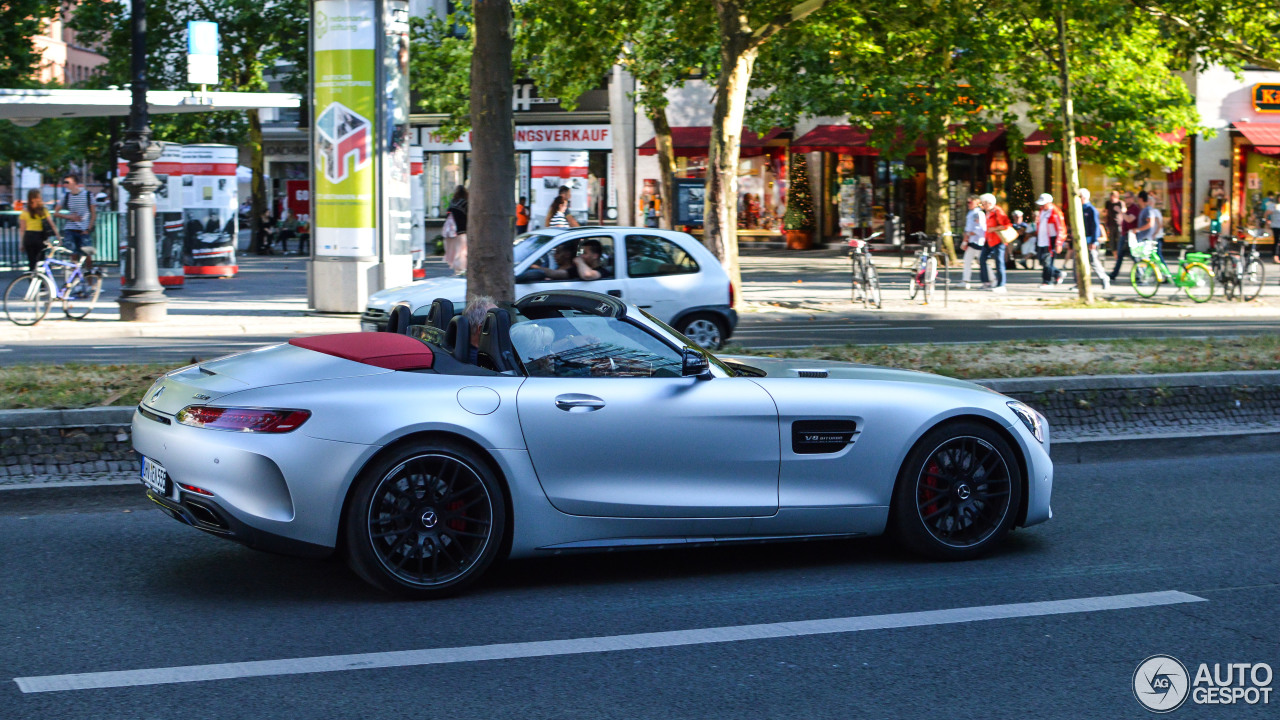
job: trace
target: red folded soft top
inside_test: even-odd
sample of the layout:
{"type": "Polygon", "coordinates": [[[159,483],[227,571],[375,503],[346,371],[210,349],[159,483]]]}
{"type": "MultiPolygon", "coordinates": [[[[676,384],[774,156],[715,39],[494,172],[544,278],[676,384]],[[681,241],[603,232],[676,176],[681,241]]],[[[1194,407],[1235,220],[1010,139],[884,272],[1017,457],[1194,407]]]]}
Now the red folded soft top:
{"type": "Polygon", "coordinates": [[[384,332],[357,332],[290,339],[289,344],[309,350],[391,370],[432,369],[434,357],[431,349],[421,341],[404,335],[384,332]]]}

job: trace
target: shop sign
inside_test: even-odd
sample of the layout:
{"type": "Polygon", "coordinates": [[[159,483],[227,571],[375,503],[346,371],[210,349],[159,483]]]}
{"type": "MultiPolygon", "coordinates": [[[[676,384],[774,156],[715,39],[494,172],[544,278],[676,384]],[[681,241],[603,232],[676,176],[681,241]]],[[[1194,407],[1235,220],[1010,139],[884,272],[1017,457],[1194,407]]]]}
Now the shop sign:
{"type": "Polygon", "coordinates": [[[1280,84],[1274,83],[1259,83],[1254,86],[1253,95],[1253,101],[1254,109],[1260,113],[1280,113],[1280,84]]]}
{"type": "MultiPolygon", "coordinates": [[[[612,138],[610,126],[606,124],[587,125],[530,126],[515,126],[514,143],[516,151],[555,150],[612,150],[612,138]]],[[[467,132],[454,142],[446,142],[442,136],[428,127],[415,127],[414,132],[414,144],[421,146],[425,152],[467,152],[471,150],[471,133],[467,132]]]]}

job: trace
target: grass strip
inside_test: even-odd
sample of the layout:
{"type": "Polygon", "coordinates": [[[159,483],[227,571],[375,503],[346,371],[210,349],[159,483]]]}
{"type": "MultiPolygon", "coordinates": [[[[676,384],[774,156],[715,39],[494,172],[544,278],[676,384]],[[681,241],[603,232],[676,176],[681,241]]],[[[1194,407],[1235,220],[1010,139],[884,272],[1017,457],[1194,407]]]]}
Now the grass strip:
{"type": "Polygon", "coordinates": [[[37,364],[0,367],[0,409],[22,409],[39,408],[56,409],[137,404],[153,381],[164,373],[189,363],[163,363],[98,365],[94,364],[68,363],[64,364],[37,364]]]}

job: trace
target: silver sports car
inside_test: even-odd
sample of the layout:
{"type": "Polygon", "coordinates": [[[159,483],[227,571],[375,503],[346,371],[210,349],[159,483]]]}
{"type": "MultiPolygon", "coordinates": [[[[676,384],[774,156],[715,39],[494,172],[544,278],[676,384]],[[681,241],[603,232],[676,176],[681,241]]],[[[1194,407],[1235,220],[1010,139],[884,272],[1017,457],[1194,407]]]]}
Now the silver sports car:
{"type": "Polygon", "coordinates": [[[887,531],[910,550],[941,559],[972,559],[990,550],[1013,528],[1049,519],[1052,475],[1047,424],[1034,409],[971,383],[915,372],[843,363],[712,356],[643,311],[607,295],[566,291],[536,294],[489,311],[475,333],[447,300],[436,301],[426,323],[409,327],[409,334],[355,333],[297,339],[169,372],[151,387],[133,417],[133,436],[147,495],[172,516],[200,530],[266,550],[319,557],[340,551],[357,574],[380,588],[424,599],[454,593],[474,582],[499,558],[583,551],[876,535],[887,531]]]}

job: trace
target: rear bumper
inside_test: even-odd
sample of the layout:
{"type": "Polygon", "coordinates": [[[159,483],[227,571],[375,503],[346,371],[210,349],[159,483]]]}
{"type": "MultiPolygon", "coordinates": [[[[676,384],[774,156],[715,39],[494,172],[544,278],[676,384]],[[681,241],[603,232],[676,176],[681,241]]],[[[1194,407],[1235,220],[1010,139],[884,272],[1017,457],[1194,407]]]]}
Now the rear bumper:
{"type": "Polygon", "coordinates": [[[300,557],[321,558],[332,555],[335,549],[265,532],[241,522],[215,500],[192,493],[187,493],[179,489],[176,500],[160,496],[150,490],[146,490],[146,496],[174,519],[218,537],[234,541],[258,550],[300,557]]]}

